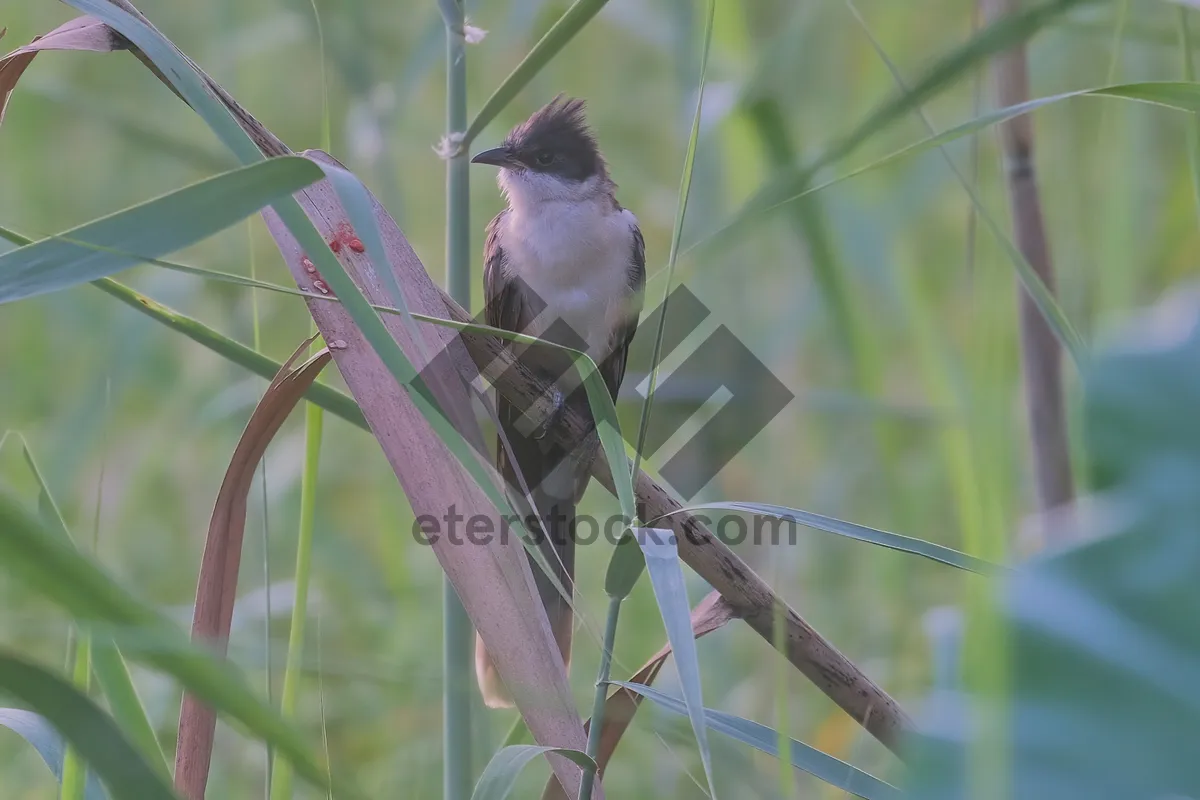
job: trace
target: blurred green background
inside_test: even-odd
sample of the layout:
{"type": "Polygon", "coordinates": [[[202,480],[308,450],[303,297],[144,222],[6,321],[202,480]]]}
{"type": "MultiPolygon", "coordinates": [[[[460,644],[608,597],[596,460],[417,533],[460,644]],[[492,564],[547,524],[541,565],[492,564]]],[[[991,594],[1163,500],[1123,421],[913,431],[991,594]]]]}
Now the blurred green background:
{"type": "MultiPolygon", "coordinates": [[[[1032,503],[1019,377],[1013,268],[937,151],[905,159],[763,216],[726,246],[689,250],[777,171],[779,155],[809,160],[895,91],[895,84],[845,0],[719,2],[695,174],[677,277],[714,312],[704,330],[726,324],[797,397],[696,499],[772,502],[816,511],[1002,559],[1037,547],[1018,533],[1032,503]],[[966,431],[985,520],[968,534],[960,524],[962,491],[944,445],[948,429],[966,431]],[[818,275],[838,275],[856,327],[851,336],[818,275]]],[[[229,456],[265,383],[88,286],[0,307],[0,426],[26,435],[78,539],[99,519],[98,561],[138,594],[187,620],[209,514],[229,456]]],[[[317,2],[326,45],[322,62],[312,5],[298,0],[226,0],[197,4],[145,0],[138,8],[294,150],[321,146],[323,73],[327,81],[333,150],[391,210],[435,280],[444,280],[444,166],[433,150],[444,131],[444,30],[434,0],[317,2]]],[[[431,551],[411,538],[412,514],[374,440],[342,421],[326,417],[318,495],[315,584],[300,722],[316,743],[325,725],[330,756],[376,797],[440,796],[440,572],[431,551]]],[[[1037,167],[1063,308],[1089,340],[1191,273],[1197,226],[1180,113],[1116,100],[1076,99],[1036,112],[1037,167]]],[[[196,117],[128,55],[41,54],[17,89],[0,132],[0,225],[39,238],[235,166],[196,117]]],[[[583,97],[624,204],[638,215],[647,240],[650,308],[660,298],[698,72],[704,5],[696,0],[613,0],[478,139],[483,148],[559,91],[583,97]]],[[[923,621],[931,607],[961,603],[969,577],[920,559],[798,529],[794,545],[741,547],[741,553],[810,622],[907,707],[918,708],[931,683],[931,657],[923,621]]],[[[884,777],[895,770],[891,756],[737,622],[699,642],[706,705],[778,726],[777,684],[786,680],[788,733],[884,777]]],[[[1172,6],[1138,0],[1117,36],[1121,2],[1086,4],[1037,36],[1029,51],[1033,95],[1181,75],[1172,6]]],[[[254,489],[232,655],[263,685],[265,586],[271,585],[273,690],[278,697],[294,558],[304,432],[297,413],[269,449],[265,490],[254,489]]],[[[119,276],[145,293],[248,344],[258,313],[263,351],[283,360],[307,334],[310,320],[300,300],[144,266],[119,276]]],[[[687,723],[643,707],[604,781],[611,798],[701,798],[702,773],[687,723]]],[[[970,36],[978,23],[971,2],[862,0],[855,7],[908,79],[970,36]]],[[[568,4],[536,0],[468,4],[469,21],[489,33],[468,51],[469,100],[474,112],[568,4]]],[[[181,262],[287,284],[287,271],[257,218],[175,256],[181,262]]],[[[0,582],[0,638],[52,664],[64,663],[67,619],[6,580],[0,582]]],[[[579,553],[579,598],[588,626],[577,634],[572,678],[580,708],[589,708],[605,605],[602,582],[610,545],[599,543],[579,553]]],[[[666,640],[650,588],[643,580],[621,617],[613,676],[625,679],[666,640]]],[[[778,797],[775,761],[714,735],[717,788],[726,797],[778,797]]],[[[262,748],[220,728],[210,797],[258,797],[266,770],[262,748]]],[[[993,131],[947,148],[1005,229],[1008,205],[993,131]]],[[[56,797],[53,781],[20,738],[0,732],[0,787],[13,800],[56,797]]],[[[924,109],[939,130],[967,120],[994,104],[988,75],[969,73],[924,109]]],[[[71,9],[48,1],[6,0],[0,14],[6,52],[70,18],[71,9]]],[[[848,160],[819,177],[828,179],[927,135],[912,116],[876,134],[848,160]]],[[[141,669],[134,675],[166,744],[173,740],[179,690],[141,669]]],[[[501,203],[491,168],[472,168],[474,248],[501,203]]],[[[514,714],[479,710],[476,756],[480,770],[514,714]]],[[[14,446],[0,451],[0,476],[32,500],[35,489],[14,446]]],[[[838,797],[838,792],[798,774],[798,797],[838,797]]],[[[586,510],[614,514],[616,501],[593,486],[586,510]]],[[[525,797],[545,778],[543,766],[524,777],[525,797]]],[[[693,604],[708,590],[689,573],[693,604]]],[[[635,426],[638,409],[630,403],[621,420],[635,426]]],[[[1078,398],[1068,364],[1072,414],[1078,398]]],[[[673,666],[659,680],[671,691],[673,666]]]]}

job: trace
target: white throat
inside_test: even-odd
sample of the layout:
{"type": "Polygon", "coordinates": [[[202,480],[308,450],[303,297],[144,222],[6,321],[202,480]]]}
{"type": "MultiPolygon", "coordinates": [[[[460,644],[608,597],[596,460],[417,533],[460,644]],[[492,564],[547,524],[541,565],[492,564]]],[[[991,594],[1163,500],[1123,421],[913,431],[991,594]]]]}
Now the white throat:
{"type": "Polygon", "coordinates": [[[500,236],[506,256],[505,267],[509,274],[520,279],[548,306],[527,333],[541,336],[556,319],[562,319],[586,342],[589,355],[598,360],[609,353],[613,329],[623,321],[627,302],[636,218],[630,211],[619,209],[613,199],[609,180],[595,176],[583,182],[568,181],[552,175],[501,169],[498,182],[510,206],[500,236]]]}

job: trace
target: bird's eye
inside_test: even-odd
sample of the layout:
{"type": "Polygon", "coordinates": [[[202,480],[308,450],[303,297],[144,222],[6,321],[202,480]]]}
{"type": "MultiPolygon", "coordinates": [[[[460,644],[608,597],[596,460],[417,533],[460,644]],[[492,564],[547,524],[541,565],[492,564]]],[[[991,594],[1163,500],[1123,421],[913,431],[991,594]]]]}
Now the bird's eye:
{"type": "Polygon", "coordinates": [[[535,156],[535,161],[538,166],[548,166],[553,162],[554,158],[553,152],[549,150],[539,150],[535,156]]]}

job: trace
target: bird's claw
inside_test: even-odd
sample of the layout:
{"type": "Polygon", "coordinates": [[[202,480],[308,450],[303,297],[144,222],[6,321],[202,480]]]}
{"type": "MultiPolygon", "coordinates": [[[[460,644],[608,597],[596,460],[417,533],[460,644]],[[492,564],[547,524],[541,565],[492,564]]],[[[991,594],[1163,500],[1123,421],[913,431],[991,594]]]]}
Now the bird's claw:
{"type": "Polygon", "coordinates": [[[563,394],[560,389],[554,387],[551,394],[553,406],[551,411],[542,422],[537,425],[531,436],[536,440],[543,440],[551,429],[560,421],[565,405],[565,400],[563,394]]]}

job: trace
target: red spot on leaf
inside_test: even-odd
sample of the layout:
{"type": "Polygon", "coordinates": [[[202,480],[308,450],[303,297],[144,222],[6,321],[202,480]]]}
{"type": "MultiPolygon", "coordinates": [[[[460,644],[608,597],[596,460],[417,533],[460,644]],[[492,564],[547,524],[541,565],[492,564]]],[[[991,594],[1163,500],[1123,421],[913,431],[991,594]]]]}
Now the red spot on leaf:
{"type": "Polygon", "coordinates": [[[341,239],[336,236],[328,242],[329,246],[334,253],[340,252],[342,245],[341,239]]]}
{"type": "Polygon", "coordinates": [[[362,242],[357,236],[351,224],[347,221],[343,221],[336,227],[336,237],[350,249],[355,252],[360,253],[365,252],[365,248],[362,242]]]}
{"type": "Polygon", "coordinates": [[[327,284],[322,280],[318,279],[313,281],[313,286],[320,292],[325,295],[329,295],[331,292],[327,284]]]}
{"type": "Polygon", "coordinates": [[[304,268],[309,274],[316,274],[317,270],[311,260],[306,256],[302,256],[301,260],[301,264],[304,268]]]}

